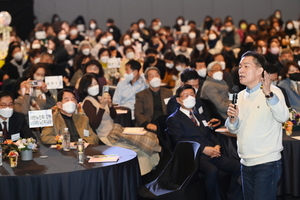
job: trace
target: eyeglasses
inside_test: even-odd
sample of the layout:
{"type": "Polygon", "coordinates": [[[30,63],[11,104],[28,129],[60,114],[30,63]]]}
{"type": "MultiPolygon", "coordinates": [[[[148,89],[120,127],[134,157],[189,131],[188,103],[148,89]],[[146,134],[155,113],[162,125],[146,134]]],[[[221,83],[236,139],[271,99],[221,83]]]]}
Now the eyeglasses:
{"type": "Polygon", "coordinates": [[[14,104],[15,103],[10,103],[8,104],[0,104],[0,107],[1,109],[9,107],[9,108],[13,108],[14,104]]]}
{"type": "Polygon", "coordinates": [[[180,97],[188,98],[190,96],[195,97],[195,94],[193,93],[189,94],[185,93],[185,94],[180,95],[180,97]]]}

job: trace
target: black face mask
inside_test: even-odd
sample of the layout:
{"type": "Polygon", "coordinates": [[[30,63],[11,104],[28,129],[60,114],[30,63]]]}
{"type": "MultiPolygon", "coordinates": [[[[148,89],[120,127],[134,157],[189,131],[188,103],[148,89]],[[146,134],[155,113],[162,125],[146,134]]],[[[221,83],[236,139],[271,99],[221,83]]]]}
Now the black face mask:
{"type": "Polygon", "coordinates": [[[300,73],[292,73],[294,74],[289,74],[290,77],[289,78],[294,81],[300,81],[300,73]]]}
{"type": "Polygon", "coordinates": [[[116,46],[109,46],[109,50],[111,51],[116,50],[116,46]]]}
{"type": "Polygon", "coordinates": [[[156,60],[154,56],[151,56],[147,57],[147,60],[149,64],[151,64],[155,62],[156,60]]]}

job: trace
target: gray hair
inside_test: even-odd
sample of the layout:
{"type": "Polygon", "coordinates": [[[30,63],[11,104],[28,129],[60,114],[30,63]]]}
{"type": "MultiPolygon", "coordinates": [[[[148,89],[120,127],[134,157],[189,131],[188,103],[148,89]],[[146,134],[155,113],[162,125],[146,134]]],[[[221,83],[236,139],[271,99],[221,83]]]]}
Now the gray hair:
{"type": "Polygon", "coordinates": [[[160,76],[160,72],[158,68],[156,67],[149,67],[145,70],[144,75],[146,80],[148,80],[148,71],[152,70],[156,70],[160,76]]]}
{"type": "Polygon", "coordinates": [[[214,66],[218,64],[218,65],[223,66],[219,63],[221,62],[215,61],[214,61],[210,63],[209,64],[207,67],[207,71],[211,71],[214,66]]]}

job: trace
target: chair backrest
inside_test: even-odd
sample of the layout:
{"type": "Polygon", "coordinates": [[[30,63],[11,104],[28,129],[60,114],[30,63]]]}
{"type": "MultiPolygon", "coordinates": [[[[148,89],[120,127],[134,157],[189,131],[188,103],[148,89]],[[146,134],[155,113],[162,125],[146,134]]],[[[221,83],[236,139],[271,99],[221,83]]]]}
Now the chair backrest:
{"type": "Polygon", "coordinates": [[[158,128],[157,130],[157,134],[159,141],[159,142],[163,149],[163,151],[165,151],[169,154],[171,155],[172,153],[170,146],[170,140],[169,135],[166,131],[167,127],[166,121],[168,117],[168,115],[161,115],[155,119],[155,124],[156,124],[158,128]]]}
{"type": "Polygon", "coordinates": [[[192,141],[183,141],[178,143],[175,147],[172,158],[171,159],[163,171],[160,175],[157,180],[159,183],[160,187],[161,187],[168,190],[174,190],[179,189],[186,183],[189,178],[191,178],[197,169],[197,160],[200,144],[196,142],[192,141]]]}

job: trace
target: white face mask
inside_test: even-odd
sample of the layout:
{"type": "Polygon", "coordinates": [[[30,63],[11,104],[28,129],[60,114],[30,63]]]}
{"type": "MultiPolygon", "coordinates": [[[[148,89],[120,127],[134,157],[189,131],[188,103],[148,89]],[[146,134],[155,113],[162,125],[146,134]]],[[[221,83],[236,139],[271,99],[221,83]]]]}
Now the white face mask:
{"type": "Polygon", "coordinates": [[[82,53],[87,56],[88,55],[90,54],[90,49],[88,48],[84,48],[86,49],[82,49],[82,53]]]}
{"type": "Polygon", "coordinates": [[[16,53],[15,53],[13,57],[14,57],[14,59],[18,61],[22,60],[23,56],[22,52],[18,52],[16,53]]]}
{"type": "Polygon", "coordinates": [[[271,53],[275,55],[277,55],[278,54],[280,50],[279,47],[272,47],[270,50],[271,53]]]}
{"type": "Polygon", "coordinates": [[[191,32],[190,34],[189,32],[189,38],[192,39],[196,38],[196,33],[195,32],[191,32]]]}
{"type": "Polygon", "coordinates": [[[104,63],[108,63],[109,57],[107,56],[102,56],[100,59],[101,62],[104,63]]]}
{"type": "Polygon", "coordinates": [[[36,58],[35,57],[34,62],[35,64],[40,62],[41,57],[40,59],[40,57],[36,58]]]}
{"type": "Polygon", "coordinates": [[[160,26],[159,25],[155,25],[152,27],[154,31],[158,31],[160,28],[160,26]]]}
{"type": "Polygon", "coordinates": [[[263,56],[265,53],[266,55],[267,49],[266,47],[262,47],[262,52],[263,56]]]}
{"type": "Polygon", "coordinates": [[[184,24],[183,23],[183,21],[184,20],[181,19],[177,20],[177,24],[180,25],[184,24]]]}
{"type": "Polygon", "coordinates": [[[201,43],[202,44],[197,44],[196,47],[198,51],[202,51],[204,49],[205,45],[201,43]]]}
{"type": "Polygon", "coordinates": [[[130,39],[127,39],[123,41],[124,46],[130,46],[131,44],[131,43],[130,39]]]}
{"type": "Polygon", "coordinates": [[[181,72],[185,69],[180,65],[176,65],[176,67],[175,67],[177,71],[181,72]]]}
{"type": "Polygon", "coordinates": [[[108,38],[101,38],[100,40],[100,44],[105,45],[107,45],[108,40],[106,39],[108,38]]]}
{"type": "Polygon", "coordinates": [[[106,39],[108,40],[106,41],[110,41],[113,40],[113,36],[112,35],[108,35],[106,39]]]}
{"type": "Polygon", "coordinates": [[[37,43],[33,43],[35,44],[32,44],[32,49],[40,49],[41,47],[41,45],[37,43]]]}
{"type": "Polygon", "coordinates": [[[146,26],[145,25],[144,23],[139,23],[139,28],[142,29],[146,26]]]}
{"type": "Polygon", "coordinates": [[[129,74],[125,73],[124,76],[125,80],[129,82],[133,80],[134,76],[133,72],[129,74]]]}
{"type": "Polygon", "coordinates": [[[226,66],[226,63],[224,61],[220,61],[219,63],[221,66],[222,70],[225,70],[226,66]]]}
{"type": "Polygon", "coordinates": [[[161,79],[157,77],[154,77],[149,83],[151,87],[155,88],[159,87],[161,83],[161,79]]]}
{"type": "Polygon", "coordinates": [[[172,69],[174,67],[174,63],[166,63],[166,67],[170,69],[172,69]]]}
{"type": "Polygon", "coordinates": [[[223,80],[223,72],[217,71],[219,72],[215,72],[212,77],[214,77],[212,78],[219,81],[223,80]]]}
{"type": "Polygon", "coordinates": [[[7,108],[0,109],[0,115],[4,118],[10,118],[12,116],[13,112],[13,108],[5,107],[7,108]]]}
{"type": "Polygon", "coordinates": [[[215,40],[217,38],[216,34],[209,34],[208,38],[209,36],[209,40],[215,40]]]}
{"type": "Polygon", "coordinates": [[[224,29],[228,32],[231,32],[233,29],[233,27],[227,27],[224,29]]]}
{"type": "Polygon", "coordinates": [[[88,94],[92,96],[95,96],[99,94],[99,85],[95,85],[87,89],[88,94]]]}
{"type": "Polygon", "coordinates": [[[207,69],[205,68],[201,68],[203,69],[196,70],[199,76],[203,77],[204,78],[205,77],[207,73],[207,69]]]}
{"type": "Polygon", "coordinates": [[[184,107],[188,108],[189,109],[194,107],[196,103],[196,101],[195,97],[191,96],[188,96],[187,98],[183,100],[183,103],[184,107]]]}
{"type": "Polygon", "coordinates": [[[132,38],[137,39],[141,38],[140,37],[140,33],[136,32],[132,34],[132,38]]]}
{"type": "Polygon", "coordinates": [[[134,58],[135,56],[134,52],[129,52],[125,54],[127,55],[126,56],[129,60],[134,58]]]}
{"type": "Polygon", "coordinates": [[[95,23],[91,23],[90,26],[90,27],[93,31],[96,27],[96,24],[95,23]]]}
{"type": "Polygon", "coordinates": [[[59,34],[61,35],[58,35],[58,39],[61,41],[64,41],[66,39],[67,35],[63,34],[59,34]]]}
{"type": "Polygon", "coordinates": [[[73,101],[69,101],[63,104],[62,105],[62,109],[66,112],[70,114],[75,112],[76,108],[76,103],[73,102],[73,101]]]}
{"type": "Polygon", "coordinates": [[[34,74],[33,77],[34,80],[38,80],[43,81],[44,80],[44,76],[38,76],[34,74]]]}
{"type": "Polygon", "coordinates": [[[70,32],[71,35],[77,35],[78,34],[78,30],[76,29],[72,29],[70,32]]]}
{"type": "Polygon", "coordinates": [[[288,25],[287,23],[287,29],[289,29],[289,30],[293,29],[293,24],[289,23],[288,25]]]}

